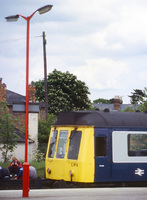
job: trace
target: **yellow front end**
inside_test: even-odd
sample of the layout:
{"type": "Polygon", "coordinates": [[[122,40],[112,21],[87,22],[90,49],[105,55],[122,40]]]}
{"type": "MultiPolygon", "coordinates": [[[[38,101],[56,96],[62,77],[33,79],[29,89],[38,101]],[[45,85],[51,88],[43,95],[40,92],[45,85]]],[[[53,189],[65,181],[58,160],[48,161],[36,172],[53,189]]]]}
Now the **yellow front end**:
{"type": "MultiPolygon", "coordinates": [[[[78,182],[93,183],[94,181],[95,164],[94,163],[94,129],[91,125],[91,127],[84,126],[72,127],[62,127],[58,126],[60,127],[52,127],[49,140],[48,145],[46,156],[45,167],[46,178],[48,179],[57,180],[61,180],[78,182]],[[77,140],[77,142],[79,146],[78,150],[76,150],[76,155],[78,151],[78,154],[76,158],[74,155],[70,156],[74,158],[71,159],[69,155],[69,151],[73,151],[74,147],[74,146],[71,141],[75,136],[76,133],[76,135],[80,134],[81,135],[76,138],[81,138],[77,140]],[[59,147],[59,145],[63,147],[64,149],[64,154],[61,158],[58,154],[62,150],[59,147]],[[55,138],[55,143],[51,143],[52,138],[55,130],[57,134],[55,138]],[[66,133],[66,139],[64,138],[61,142],[61,133],[66,133]],[[50,150],[52,148],[52,153],[50,150]],[[54,149],[51,147],[53,147],[54,144],[54,149]],[[54,155],[53,153],[54,150],[54,155]],[[63,143],[64,140],[64,144],[63,143]]],[[[74,144],[76,143],[75,141],[74,144]]]]}

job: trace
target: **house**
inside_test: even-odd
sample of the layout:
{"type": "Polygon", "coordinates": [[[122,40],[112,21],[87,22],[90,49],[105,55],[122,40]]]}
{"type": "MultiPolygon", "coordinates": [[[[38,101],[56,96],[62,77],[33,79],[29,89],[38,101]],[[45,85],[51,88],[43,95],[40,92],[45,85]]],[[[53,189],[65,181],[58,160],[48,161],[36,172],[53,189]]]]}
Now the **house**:
{"type": "MultiPolygon", "coordinates": [[[[17,136],[18,138],[14,141],[17,141],[17,146],[11,154],[9,151],[8,156],[12,155],[17,158],[21,161],[24,161],[25,155],[25,136],[19,129],[15,128],[14,132],[17,136]]],[[[32,139],[28,138],[28,161],[32,161],[33,157],[34,147],[34,141],[32,139]]],[[[4,160],[2,158],[1,152],[0,154],[0,161],[4,160]]]]}
{"type": "MultiPolygon", "coordinates": [[[[0,101],[5,101],[7,104],[8,109],[14,118],[18,118],[20,123],[16,123],[15,126],[16,134],[18,134],[21,139],[16,142],[18,142],[17,147],[13,153],[13,156],[15,156],[20,160],[24,160],[25,144],[24,136],[21,132],[25,133],[25,96],[16,93],[6,89],[6,84],[2,82],[2,78],[0,78],[0,101]]],[[[34,152],[37,150],[38,146],[38,121],[40,113],[40,109],[39,102],[36,102],[35,97],[36,88],[32,85],[29,85],[29,117],[28,132],[29,136],[28,149],[28,159],[30,162],[33,158],[34,152]]],[[[1,152],[0,154],[0,160],[2,159],[1,152]]]]}
{"type": "Polygon", "coordinates": [[[123,104],[122,98],[118,96],[115,96],[112,100],[111,98],[111,103],[109,104],[101,104],[103,103],[95,104],[93,102],[92,107],[93,107],[100,110],[109,109],[111,111],[122,111],[129,107],[132,109],[137,110],[138,105],[130,104],[123,104]]]}

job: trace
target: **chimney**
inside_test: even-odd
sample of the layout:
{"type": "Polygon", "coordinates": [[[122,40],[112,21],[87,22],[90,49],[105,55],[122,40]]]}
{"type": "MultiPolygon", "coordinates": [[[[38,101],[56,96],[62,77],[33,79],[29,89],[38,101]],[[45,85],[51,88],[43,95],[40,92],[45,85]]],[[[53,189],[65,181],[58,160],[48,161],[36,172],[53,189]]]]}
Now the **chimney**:
{"type": "Polygon", "coordinates": [[[34,104],[36,101],[35,97],[36,91],[36,86],[34,85],[29,85],[29,101],[33,102],[34,104]]]}
{"type": "Polygon", "coordinates": [[[112,100],[111,98],[111,102],[114,103],[114,110],[120,110],[120,104],[124,103],[122,102],[122,98],[119,96],[115,96],[112,100]]]}
{"type": "Polygon", "coordinates": [[[0,78],[0,101],[6,101],[6,84],[2,83],[2,78],[0,78]]]}

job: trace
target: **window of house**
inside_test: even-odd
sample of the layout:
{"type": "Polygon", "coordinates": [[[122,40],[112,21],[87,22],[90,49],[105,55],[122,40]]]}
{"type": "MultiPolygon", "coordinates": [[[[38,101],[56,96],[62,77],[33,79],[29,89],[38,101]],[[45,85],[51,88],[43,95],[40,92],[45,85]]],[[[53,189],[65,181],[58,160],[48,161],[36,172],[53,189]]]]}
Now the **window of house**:
{"type": "Polygon", "coordinates": [[[68,131],[60,131],[60,133],[58,145],[57,151],[56,158],[61,158],[62,160],[65,156],[66,145],[68,137],[68,131]]]}
{"type": "Polygon", "coordinates": [[[131,156],[147,156],[147,134],[128,134],[128,155],[131,156]]]}
{"type": "Polygon", "coordinates": [[[73,130],[75,131],[71,131],[70,141],[68,153],[68,159],[70,159],[77,160],[78,158],[80,145],[82,132],[80,131],[79,131],[73,130]]]}
{"type": "Polygon", "coordinates": [[[50,143],[48,155],[49,158],[53,158],[54,156],[56,143],[57,135],[57,130],[53,130],[51,134],[51,138],[50,143]]]}
{"type": "Polygon", "coordinates": [[[96,137],[95,140],[95,151],[96,157],[105,157],[107,154],[107,138],[105,137],[96,137]]]}

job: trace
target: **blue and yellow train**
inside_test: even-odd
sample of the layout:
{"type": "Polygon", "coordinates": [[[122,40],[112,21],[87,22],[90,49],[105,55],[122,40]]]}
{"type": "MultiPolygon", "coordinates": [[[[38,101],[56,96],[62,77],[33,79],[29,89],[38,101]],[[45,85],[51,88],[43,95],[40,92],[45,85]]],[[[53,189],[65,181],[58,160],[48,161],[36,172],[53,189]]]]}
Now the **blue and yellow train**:
{"type": "Polygon", "coordinates": [[[105,111],[85,111],[63,112],[59,113],[57,120],[52,126],[50,134],[46,156],[45,167],[45,173],[46,179],[52,180],[53,182],[63,180],[66,182],[70,182],[94,184],[99,183],[110,183],[143,182],[147,182],[147,113],[134,112],[120,112],[107,110],[105,111]]]}

